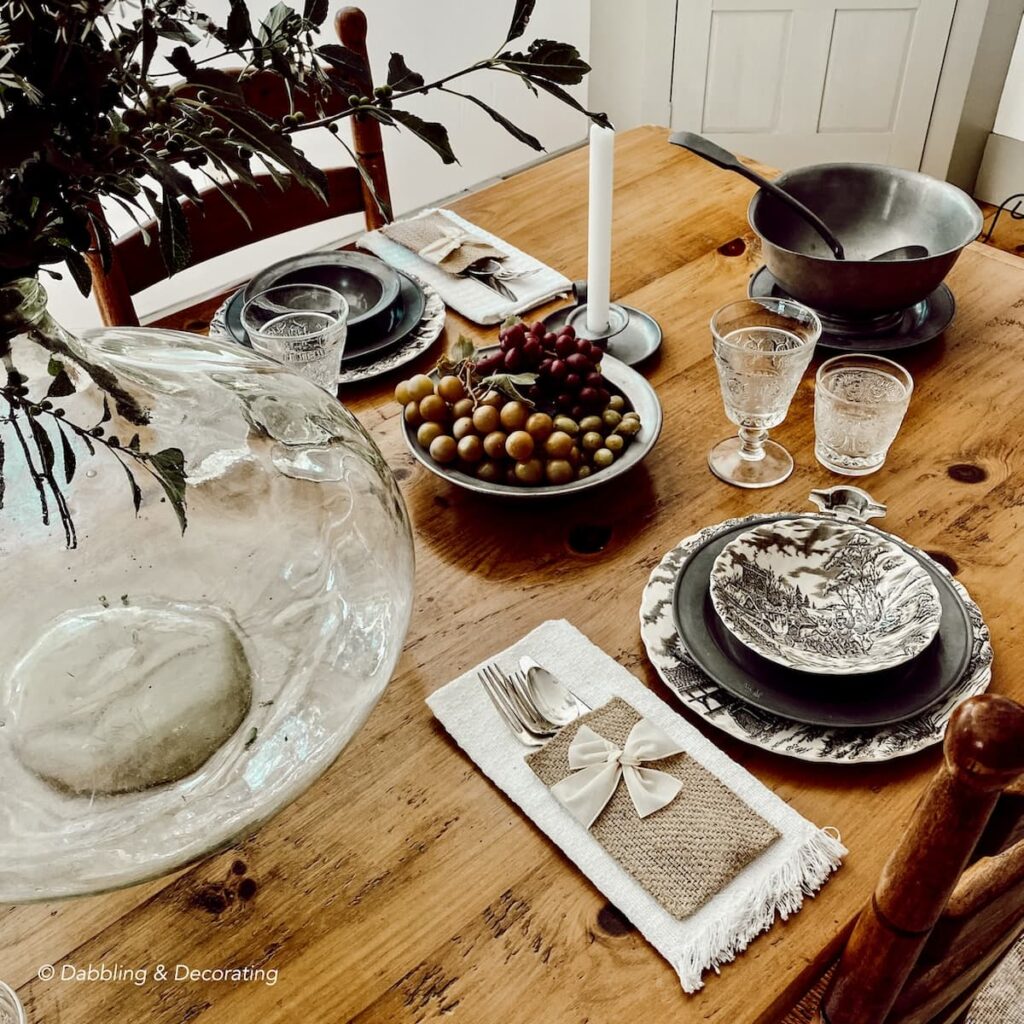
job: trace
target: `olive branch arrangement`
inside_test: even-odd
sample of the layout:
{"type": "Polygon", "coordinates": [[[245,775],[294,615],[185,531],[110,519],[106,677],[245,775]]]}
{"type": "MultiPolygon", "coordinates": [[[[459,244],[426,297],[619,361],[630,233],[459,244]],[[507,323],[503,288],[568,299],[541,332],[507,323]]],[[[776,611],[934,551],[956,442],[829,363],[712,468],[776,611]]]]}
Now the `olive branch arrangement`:
{"type": "MultiPolygon", "coordinates": [[[[301,11],[279,2],[254,26],[246,0],[231,0],[225,25],[219,25],[188,0],[0,0],[0,288],[64,264],[84,295],[90,292],[91,274],[84,253],[95,251],[105,271],[111,264],[112,238],[98,201],[103,198],[119,206],[143,229],[150,218],[157,220],[160,252],[171,275],[191,263],[187,223],[180,205],[185,198],[201,203],[200,187],[183,166],[197,172],[245,218],[226,184],[255,185],[254,168],[264,168],[283,188],[292,179],[327,200],[327,179],[292,142],[297,132],[325,127],[348,152],[372,190],[370,179],[339,131],[339,122],[350,116],[367,117],[417,136],[446,163],[457,162],[446,127],[407,110],[402,102],[435,91],[465,98],[523,144],[541,152],[542,142],[473,94],[451,88],[451,82],[482,70],[514,75],[534,94],[546,92],[600,124],[609,125],[606,115],[586,110],[565,88],[580,83],[591,69],[571,44],[538,38],[521,52],[509,47],[526,32],[537,0],[515,0],[504,42],[493,55],[427,83],[398,52],[391,55],[386,82],[374,89],[366,61],[341,43],[320,43],[315,36],[329,14],[329,0],[305,0],[301,11]],[[250,76],[271,72],[285,80],[292,109],[277,122],[248,106],[243,87],[250,76]],[[161,39],[175,44],[167,57],[173,72],[153,70],[161,39]],[[293,101],[299,94],[312,98],[317,117],[307,119],[293,101]],[[216,64],[234,57],[241,70],[226,71],[216,64]],[[214,51],[194,55],[200,43],[212,44],[214,51]]],[[[93,456],[98,445],[120,462],[128,477],[136,513],[142,499],[135,472],[153,474],[185,529],[185,465],[179,448],[145,453],[134,428],[146,425],[148,413],[119,389],[113,376],[54,338],[67,337],[50,320],[53,330],[31,331],[32,340],[51,349],[50,380],[46,393],[34,400],[5,340],[0,341],[6,379],[0,387],[0,426],[9,423],[38,495],[44,523],[55,510],[70,548],[77,540],[64,490],[76,472],[75,439],[93,456]],[[87,427],[73,422],[55,400],[73,394],[79,369],[108,395],[100,422],[87,427]],[[127,442],[108,432],[114,415],[126,422],[127,442]]],[[[5,451],[0,437],[0,509],[4,498],[5,451]]]]}

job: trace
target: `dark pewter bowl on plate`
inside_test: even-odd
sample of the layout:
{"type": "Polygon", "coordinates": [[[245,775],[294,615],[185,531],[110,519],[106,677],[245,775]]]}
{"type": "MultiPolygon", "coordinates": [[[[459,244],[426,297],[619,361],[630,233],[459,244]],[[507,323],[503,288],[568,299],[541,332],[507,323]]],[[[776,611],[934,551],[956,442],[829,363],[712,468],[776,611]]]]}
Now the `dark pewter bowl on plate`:
{"type": "Polygon", "coordinates": [[[398,272],[376,257],[349,251],[309,253],[287,259],[268,267],[255,276],[245,288],[244,301],[276,285],[304,283],[325,286],[341,293],[349,304],[349,330],[354,337],[362,338],[378,333],[386,333],[390,326],[401,284],[398,272]]]}
{"type": "Polygon", "coordinates": [[[963,249],[982,229],[982,214],[971,198],[955,186],[922,173],[880,165],[835,163],[794,169],[775,179],[775,183],[807,206],[824,221],[843,244],[846,259],[839,261],[811,225],[763,189],[754,194],[748,209],[748,222],[761,239],[763,256],[769,270],[790,296],[818,311],[850,318],[868,318],[905,309],[925,300],[943,281],[963,249]],[[880,255],[905,246],[924,247],[928,255],[875,259],[880,255]]]}

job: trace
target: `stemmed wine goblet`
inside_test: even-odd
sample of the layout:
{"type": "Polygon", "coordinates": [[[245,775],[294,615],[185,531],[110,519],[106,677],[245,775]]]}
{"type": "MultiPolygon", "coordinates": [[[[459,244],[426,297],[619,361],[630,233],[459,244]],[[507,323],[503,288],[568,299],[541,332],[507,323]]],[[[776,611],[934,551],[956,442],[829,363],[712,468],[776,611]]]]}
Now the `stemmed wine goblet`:
{"type": "Polygon", "coordinates": [[[783,423],[796,388],[808,366],[821,331],[821,322],[813,311],[789,299],[761,298],[734,301],[717,310],[711,318],[714,356],[727,417],[740,428],[737,435],[718,443],[708,454],[709,467],[718,478],[741,488],[764,488],[783,482],[793,472],[794,462],[786,448],[768,438],[768,430],[783,423]]]}

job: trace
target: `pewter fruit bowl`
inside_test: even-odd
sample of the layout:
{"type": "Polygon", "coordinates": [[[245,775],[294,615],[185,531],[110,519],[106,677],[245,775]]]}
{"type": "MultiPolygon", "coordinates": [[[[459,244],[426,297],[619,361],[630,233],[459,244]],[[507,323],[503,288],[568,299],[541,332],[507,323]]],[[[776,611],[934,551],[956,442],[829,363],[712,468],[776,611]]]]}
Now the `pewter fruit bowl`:
{"type": "MultiPolygon", "coordinates": [[[[404,438],[413,456],[432,473],[458,487],[480,494],[517,500],[553,498],[588,491],[618,478],[639,464],[655,445],[662,427],[663,415],[657,394],[647,380],[628,365],[606,354],[601,361],[601,371],[611,389],[624,397],[628,408],[637,412],[642,427],[614,463],[584,478],[575,479],[567,483],[524,486],[482,480],[472,475],[456,463],[442,465],[432,459],[428,450],[417,440],[416,431],[403,417],[402,424],[404,438]]],[[[494,351],[492,346],[479,350],[478,355],[484,356],[494,351]]],[[[435,384],[441,377],[436,369],[429,375],[435,384]]]]}
{"type": "Polygon", "coordinates": [[[937,589],[924,567],[908,552],[874,529],[852,524],[799,518],[764,523],[734,539],[716,558],[710,578],[711,601],[724,624],[740,642],[771,661],[799,671],[844,675],[878,672],[916,658],[930,643],[938,630],[941,614],[937,589]]]}

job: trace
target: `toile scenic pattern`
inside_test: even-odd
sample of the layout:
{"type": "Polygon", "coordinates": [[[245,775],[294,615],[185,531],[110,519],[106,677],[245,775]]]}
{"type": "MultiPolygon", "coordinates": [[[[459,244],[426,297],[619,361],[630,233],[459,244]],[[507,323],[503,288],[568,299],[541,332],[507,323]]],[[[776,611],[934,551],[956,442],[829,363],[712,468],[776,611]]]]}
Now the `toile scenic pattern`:
{"type": "MultiPolygon", "coordinates": [[[[938,702],[912,718],[883,728],[833,728],[797,723],[756,708],[724,690],[705,675],[690,658],[676,631],[672,607],[676,577],[689,555],[710,539],[743,523],[752,527],[778,517],[756,514],[711,525],[686,538],[666,553],[653,570],[643,593],[640,612],[641,636],[649,658],[663,681],[688,710],[734,738],[766,750],[807,761],[846,764],[875,763],[913,754],[941,742],[952,711],[963,701],[986,690],[991,680],[992,650],[988,629],[976,604],[959,581],[951,580],[969,615],[974,636],[970,662],[960,682],[938,702]]],[[[943,567],[929,560],[938,572],[950,575],[943,567]]]]}
{"type": "Polygon", "coordinates": [[[715,608],[729,630],[744,644],[772,661],[803,671],[855,673],[874,671],[897,665],[919,654],[933,639],[940,620],[939,596],[926,570],[915,559],[881,535],[857,526],[800,517],[761,525],[730,542],[717,557],[711,578],[711,593],[715,608]]]}

